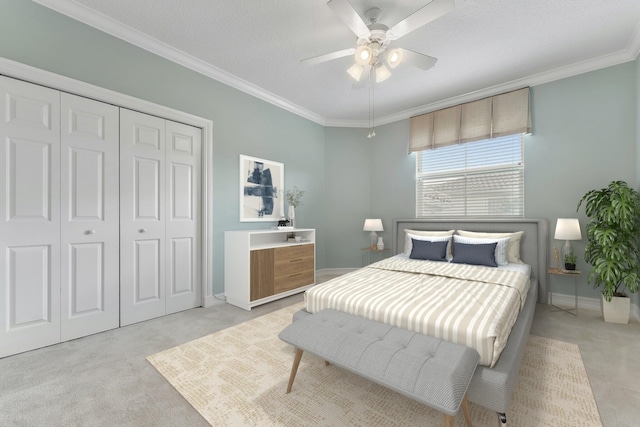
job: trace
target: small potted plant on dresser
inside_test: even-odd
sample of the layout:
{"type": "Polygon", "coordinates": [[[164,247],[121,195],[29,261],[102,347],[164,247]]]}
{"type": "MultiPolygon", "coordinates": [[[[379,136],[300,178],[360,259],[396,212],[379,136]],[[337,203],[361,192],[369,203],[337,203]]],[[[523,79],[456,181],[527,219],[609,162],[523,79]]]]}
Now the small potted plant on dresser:
{"type": "Polygon", "coordinates": [[[640,194],[622,181],[612,181],[606,188],[587,191],[578,204],[578,210],[584,202],[586,215],[590,218],[587,224],[587,244],[585,250],[585,261],[591,264],[592,268],[588,276],[588,282],[593,283],[595,287],[602,287],[601,301],[604,321],[616,323],[628,323],[630,312],[630,299],[624,293],[625,289],[631,293],[637,293],[640,289],[640,194]]]}
{"type": "Polygon", "coordinates": [[[572,253],[564,255],[564,256],[563,262],[564,260],[564,269],[568,271],[574,271],[576,270],[576,266],[577,256],[573,253],[572,253]]]}

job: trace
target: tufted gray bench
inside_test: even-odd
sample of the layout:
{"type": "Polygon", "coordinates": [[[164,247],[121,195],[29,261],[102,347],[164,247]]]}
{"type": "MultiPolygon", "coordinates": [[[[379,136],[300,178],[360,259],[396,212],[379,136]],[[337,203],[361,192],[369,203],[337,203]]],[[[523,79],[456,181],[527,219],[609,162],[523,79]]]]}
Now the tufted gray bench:
{"type": "Polygon", "coordinates": [[[454,426],[453,418],[462,405],[467,425],[472,426],[465,394],[479,360],[478,352],[470,348],[400,328],[334,310],[327,309],[294,321],[279,334],[279,338],[297,348],[286,393],[290,393],[303,351],[307,351],[329,362],[427,405],[444,413],[445,426],[454,426]]]}

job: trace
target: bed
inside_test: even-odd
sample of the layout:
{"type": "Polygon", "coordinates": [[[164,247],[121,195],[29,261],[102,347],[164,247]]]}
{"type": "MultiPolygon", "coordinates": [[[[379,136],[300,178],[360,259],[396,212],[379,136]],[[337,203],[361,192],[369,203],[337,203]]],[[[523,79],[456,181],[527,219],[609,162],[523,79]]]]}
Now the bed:
{"type": "Polygon", "coordinates": [[[307,291],[305,298],[308,313],[327,308],[332,308],[380,321],[466,345],[477,350],[482,359],[468,389],[468,400],[496,411],[502,423],[506,424],[506,413],[512,393],[517,383],[518,371],[526,343],[537,300],[544,301],[546,297],[546,276],[548,225],[546,220],[530,219],[502,221],[486,220],[441,220],[399,219],[393,221],[393,258],[384,260],[317,286],[307,291]],[[511,264],[497,268],[457,265],[427,261],[420,263],[401,255],[406,252],[405,233],[406,229],[435,231],[464,230],[479,232],[523,232],[519,247],[523,268],[511,264]],[[435,305],[441,306],[445,314],[428,311],[435,305]],[[440,288],[430,288],[432,282],[436,282],[440,288]],[[487,321],[479,311],[487,311],[487,321]],[[451,312],[457,312],[456,317],[448,317],[451,312]],[[473,294],[467,294],[466,289],[473,289],[473,294]],[[478,306],[471,305],[474,300],[478,300],[478,306]],[[487,330],[479,333],[481,327],[487,330]]]}

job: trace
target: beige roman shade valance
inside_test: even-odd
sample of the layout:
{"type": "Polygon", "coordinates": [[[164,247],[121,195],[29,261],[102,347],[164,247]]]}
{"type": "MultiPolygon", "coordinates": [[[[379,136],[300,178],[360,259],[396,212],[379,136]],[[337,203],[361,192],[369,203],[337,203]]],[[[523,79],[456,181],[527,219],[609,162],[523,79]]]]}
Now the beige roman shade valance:
{"type": "Polygon", "coordinates": [[[529,133],[531,129],[530,108],[530,87],[455,106],[410,118],[410,134],[409,153],[449,145],[491,138],[518,133],[529,133]]]}

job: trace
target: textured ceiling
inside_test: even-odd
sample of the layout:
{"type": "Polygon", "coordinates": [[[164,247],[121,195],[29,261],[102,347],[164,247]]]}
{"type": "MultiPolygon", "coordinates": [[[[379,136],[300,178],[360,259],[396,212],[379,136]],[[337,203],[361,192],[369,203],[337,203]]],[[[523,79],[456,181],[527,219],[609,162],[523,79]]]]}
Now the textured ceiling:
{"type": "MultiPolygon", "coordinates": [[[[337,126],[368,126],[369,89],[354,90],[346,69],[354,62],[351,56],[312,66],[301,66],[299,60],[355,46],[355,36],[323,0],[33,0],[39,3],[203,73],[223,82],[324,125],[337,126]]],[[[456,9],[391,44],[439,58],[431,70],[423,71],[404,64],[395,69],[391,78],[375,86],[375,115],[377,124],[390,122],[448,105],[528,85],[533,85],[635,59],[640,49],[640,0],[455,0],[456,9]]],[[[430,1],[350,0],[359,15],[374,5],[382,10],[379,21],[390,27],[430,1]]]]}

